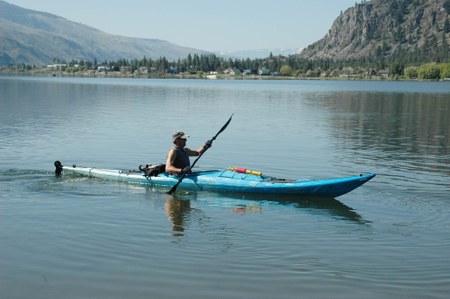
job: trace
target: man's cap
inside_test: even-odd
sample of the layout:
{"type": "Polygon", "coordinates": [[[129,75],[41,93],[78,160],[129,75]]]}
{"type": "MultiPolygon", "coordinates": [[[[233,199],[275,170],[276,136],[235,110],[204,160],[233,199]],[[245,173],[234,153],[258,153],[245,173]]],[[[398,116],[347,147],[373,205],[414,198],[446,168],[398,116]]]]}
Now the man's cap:
{"type": "Polygon", "coordinates": [[[189,137],[190,136],[181,131],[178,131],[176,132],[172,135],[172,140],[174,141],[178,139],[188,139],[189,137]]]}

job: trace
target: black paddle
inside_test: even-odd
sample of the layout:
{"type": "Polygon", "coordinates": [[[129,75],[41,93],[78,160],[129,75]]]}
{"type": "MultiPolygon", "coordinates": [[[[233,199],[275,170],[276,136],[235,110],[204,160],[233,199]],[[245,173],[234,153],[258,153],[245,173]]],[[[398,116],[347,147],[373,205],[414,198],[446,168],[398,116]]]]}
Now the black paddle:
{"type": "MultiPolygon", "coordinates": [[[[186,172],[183,172],[181,176],[177,183],[166,193],[169,194],[173,194],[176,190],[178,186],[182,181],[186,175],[186,172]]],[[[221,133],[225,130],[231,121],[232,119],[233,114],[232,114],[229,119],[219,131],[211,140],[212,141],[214,141],[218,136],[221,133]]],[[[206,151],[209,147],[208,147],[204,149],[193,163],[191,167],[192,168],[194,167],[196,163],[206,151]]]]}

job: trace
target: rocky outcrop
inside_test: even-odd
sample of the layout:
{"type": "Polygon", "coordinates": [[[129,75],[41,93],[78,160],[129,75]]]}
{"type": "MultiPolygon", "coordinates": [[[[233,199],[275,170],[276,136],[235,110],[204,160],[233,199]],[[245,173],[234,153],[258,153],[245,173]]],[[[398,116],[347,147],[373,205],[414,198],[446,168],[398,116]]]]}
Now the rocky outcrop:
{"type": "Polygon", "coordinates": [[[302,58],[317,59],[362,59],[368,57],[382,57],[386,58],[401,53],[411,55],[437,55],[449,57],[448,48],[450,41],[449,15],[450,9],[450,0],[374,0],[358,3],[344,12],[336,19],[328,33],[321,39],[303,50],[300,55],[302,58]]]}

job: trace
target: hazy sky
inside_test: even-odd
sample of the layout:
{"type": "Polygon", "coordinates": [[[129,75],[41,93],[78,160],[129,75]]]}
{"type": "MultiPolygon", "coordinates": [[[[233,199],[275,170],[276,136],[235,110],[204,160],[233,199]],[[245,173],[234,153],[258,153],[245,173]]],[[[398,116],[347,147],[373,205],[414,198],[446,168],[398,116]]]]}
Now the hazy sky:
{"type": "Polygon", "coordinates": [[[108,33],[133,37],[162,39],[183,46],[212,51],[229,51],[255,49],[299,48],[305,47],[323,37],[341,12],[354,5],[357,0],[198,0],[5,0],[6,2],[30,9],[51,13],[101,30],[108,33]]]}

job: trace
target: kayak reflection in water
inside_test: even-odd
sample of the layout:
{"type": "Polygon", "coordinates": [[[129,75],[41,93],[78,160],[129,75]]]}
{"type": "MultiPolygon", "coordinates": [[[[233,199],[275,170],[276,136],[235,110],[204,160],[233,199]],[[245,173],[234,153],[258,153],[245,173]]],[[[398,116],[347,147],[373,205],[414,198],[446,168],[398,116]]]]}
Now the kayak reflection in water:
{"type": "Polygon", "coordinates": [[[204,145],[196,150],[192,150],[185,147],[187,140],[189,136],[181,131],[177,131],[172,135],[172,139],[175,146],[170,149],[167,156],[166,165],[166,171],[172,174],[181,175],[184,173],[191,173],[191,169],[189,157],[192,156],[198,156],[212,146],[212,140],[208,140],[204,145]]]}

